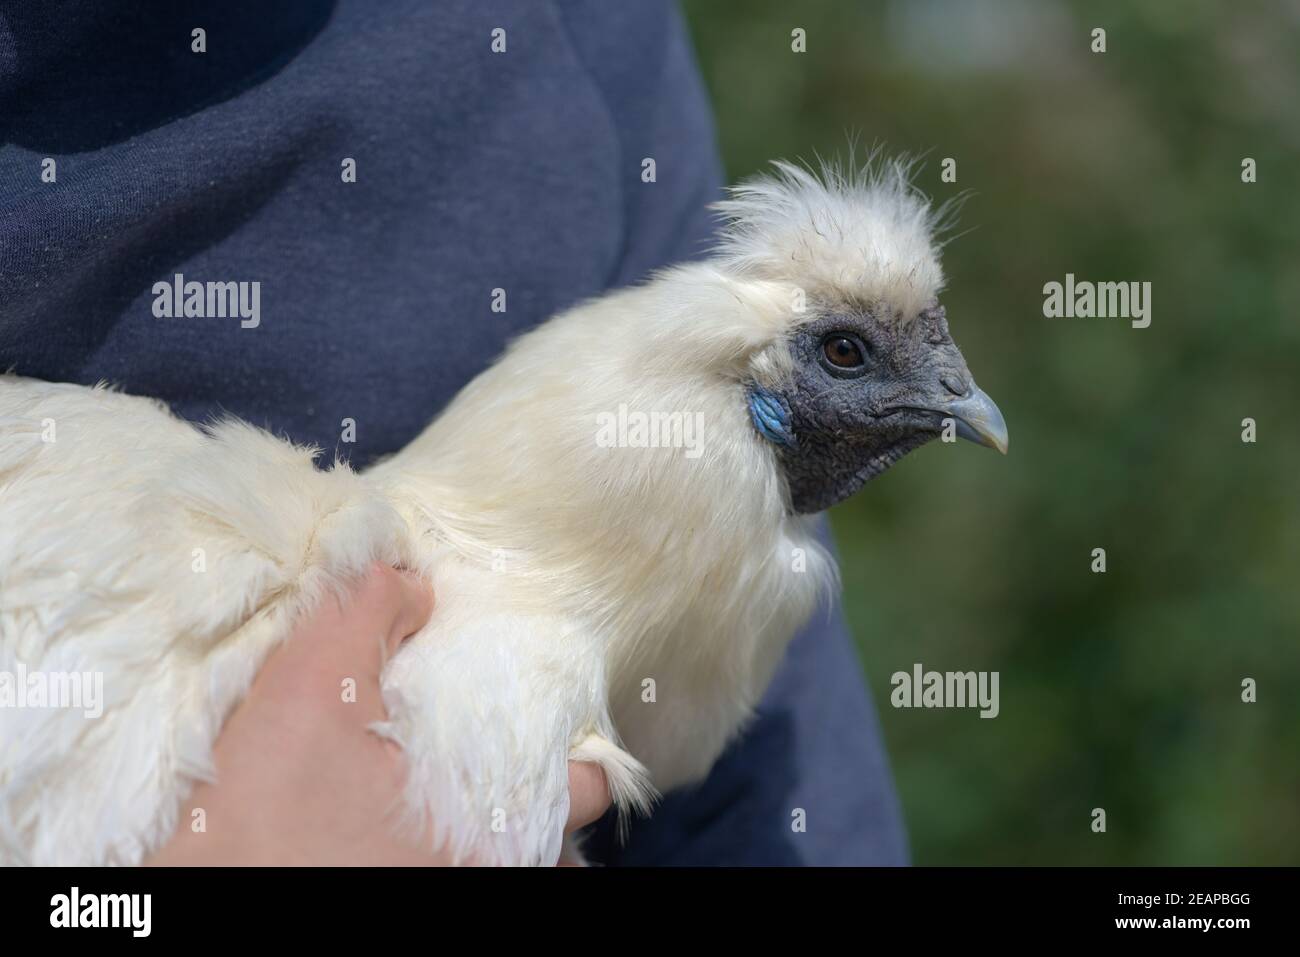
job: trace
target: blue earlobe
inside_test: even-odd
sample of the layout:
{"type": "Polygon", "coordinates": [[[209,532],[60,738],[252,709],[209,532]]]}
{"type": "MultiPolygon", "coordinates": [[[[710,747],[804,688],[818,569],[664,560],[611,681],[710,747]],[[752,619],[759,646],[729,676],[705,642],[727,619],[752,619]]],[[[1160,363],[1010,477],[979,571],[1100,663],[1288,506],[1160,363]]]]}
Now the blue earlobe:
{"type": "Polygon", "coordinates": [[[752,386],[748,393],[748,401],[751,418],[755,427],[762,436],[774,444],[785,447],[794,447],[795,438],[791,428],[791,418],[789,410],[784,401],[774,393],[757,386],[752,386]]]}

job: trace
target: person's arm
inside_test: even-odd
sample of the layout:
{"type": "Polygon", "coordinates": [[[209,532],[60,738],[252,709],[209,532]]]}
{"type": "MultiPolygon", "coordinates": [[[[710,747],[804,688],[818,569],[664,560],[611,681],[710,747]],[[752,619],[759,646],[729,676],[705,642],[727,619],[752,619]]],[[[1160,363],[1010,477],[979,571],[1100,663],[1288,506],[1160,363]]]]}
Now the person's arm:
{"type": "MultiPolygon", "coordinates": [[[[435,599],[426,585],[412,575],[379,565],[341,602],[332,595],[267,659],[247,695],[227,721],[214,748],[215,782],[198,784],[181,813],[179,826],[170,841],[145,863],[157,866],[196,865],[433,865],[450,863],[446,854],[431,852],[428,837],[399,829],[405,768],[399,747],[369,732],[369,725],[386,717],[379,687],[383,663],[428,620],[435,599]],[[343,695],[344,679],[355,680],[355,694],[343,695]]],[[[592,765],[571,763],[569,832],[598,818],[610,806],[602,770],[592,765]]]]}

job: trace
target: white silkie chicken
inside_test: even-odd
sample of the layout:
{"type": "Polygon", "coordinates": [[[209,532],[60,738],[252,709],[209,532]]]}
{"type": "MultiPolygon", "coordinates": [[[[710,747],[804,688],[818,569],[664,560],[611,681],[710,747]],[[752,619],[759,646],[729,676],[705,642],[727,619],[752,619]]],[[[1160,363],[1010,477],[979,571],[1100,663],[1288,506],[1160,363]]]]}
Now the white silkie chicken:
{"type": "Polygon", "coordinates": [[[816,541],[814,516],[946,429],[1006,451],[1006,429],[995,405],[974,385],[936,299],[942,284],[934,213],[898,164],[850,173],[778,164],[776,175],[742,184],[720,208],[728,223],[714,256],[568,310],[518,340],[407,448],[363,474],[314,468],[312,453],[234,420],[199,429],[153,401],[109,391],[0,375],[0,863],[137,863],[172,833],[192,781],[210,774],[213,740],[269,651],[328,588],[341,587],[377,560],[420,570],[437,595],[433,620],[390,661],[383,679],[389,721],[377,730],[400,743],[409,761],[408,810],[436,822],[428,839],[473,862],[555,863],[568,807],[566,759],[599,762],[620,809],[645,812],[655,794],[702,778],[760,698],[792,635],[835,579],[833,563],[816,541]],[[13,706],[20,674],[51,684],[74,672],[102,675],[103,711],[13,706]]]}

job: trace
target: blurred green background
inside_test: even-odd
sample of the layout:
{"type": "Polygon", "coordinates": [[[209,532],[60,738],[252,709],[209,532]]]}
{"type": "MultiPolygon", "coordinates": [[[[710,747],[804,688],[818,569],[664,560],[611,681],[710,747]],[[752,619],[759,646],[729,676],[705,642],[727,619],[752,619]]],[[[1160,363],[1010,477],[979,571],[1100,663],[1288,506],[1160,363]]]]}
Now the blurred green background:
{"type": "Polygon", "coordinates": [[[1300,5],[1274,2],[1060,2],[1056,0],[930,0],[723,3],[685,0],[684,6],[716,112],[721,146],[732,180],[760,170],[770,158],[844,154],[849,133],[894,151],[929,152],[917,184],[937,199],[973,190],[946,256],[948,320],[977,380],[1001,405],[1013,438],[1007,459],[970,445],[927,445],[831,514],[842,555],[846,606],[883,725],[917,864],[1300,864],[1300,308],[1300,5]],[[983,721],[975,711],[892,709],[889,676],[918,662],[930,669],[1000,671],[1001,716],[983,721]],[[1045,319],[1042,286],[1070,272],[1079,280],[1152,282],[1152,326],[1140,331],[1121,319],[1045,319]],[[1258,703],[1241,702],[1242,678],[1258,680],[1258,703]],[[1090,52],[1092,28],[1107,29],[1107,53],[1090,52]],[[957,183],[940,182],[942,158],[957,159],[957,183]],[[1258,161],[1258,183],[1241,182],[1242,158],[1258,161]],[[1258,421],[1257,444],[1241,442],[1242,418],[1258,421]],[[1089,571],[1094,547],[1107,549],[1107,573],[1089,571]],[[1092,808],[1107,810],[1107,833],[1091,832],[1092,808]],[[791,52],[791,29],[807,31],[807,53],[791,52]]]}

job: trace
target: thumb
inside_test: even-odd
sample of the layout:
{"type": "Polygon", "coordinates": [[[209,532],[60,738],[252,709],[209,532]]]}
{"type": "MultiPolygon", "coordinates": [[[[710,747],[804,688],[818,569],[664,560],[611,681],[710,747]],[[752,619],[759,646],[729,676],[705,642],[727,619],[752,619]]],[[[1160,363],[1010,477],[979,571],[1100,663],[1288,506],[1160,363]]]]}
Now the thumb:
{"type": "Polygon", "coordinates": [[[393,582],[395,591],[391,602],[392,616],[391,623],[385,643],[385,655],[391,658],[404,642],[427,624],[434,610],[434,598],[431,586],[416,573],[408,570],[394,570],[393,582]]]}

